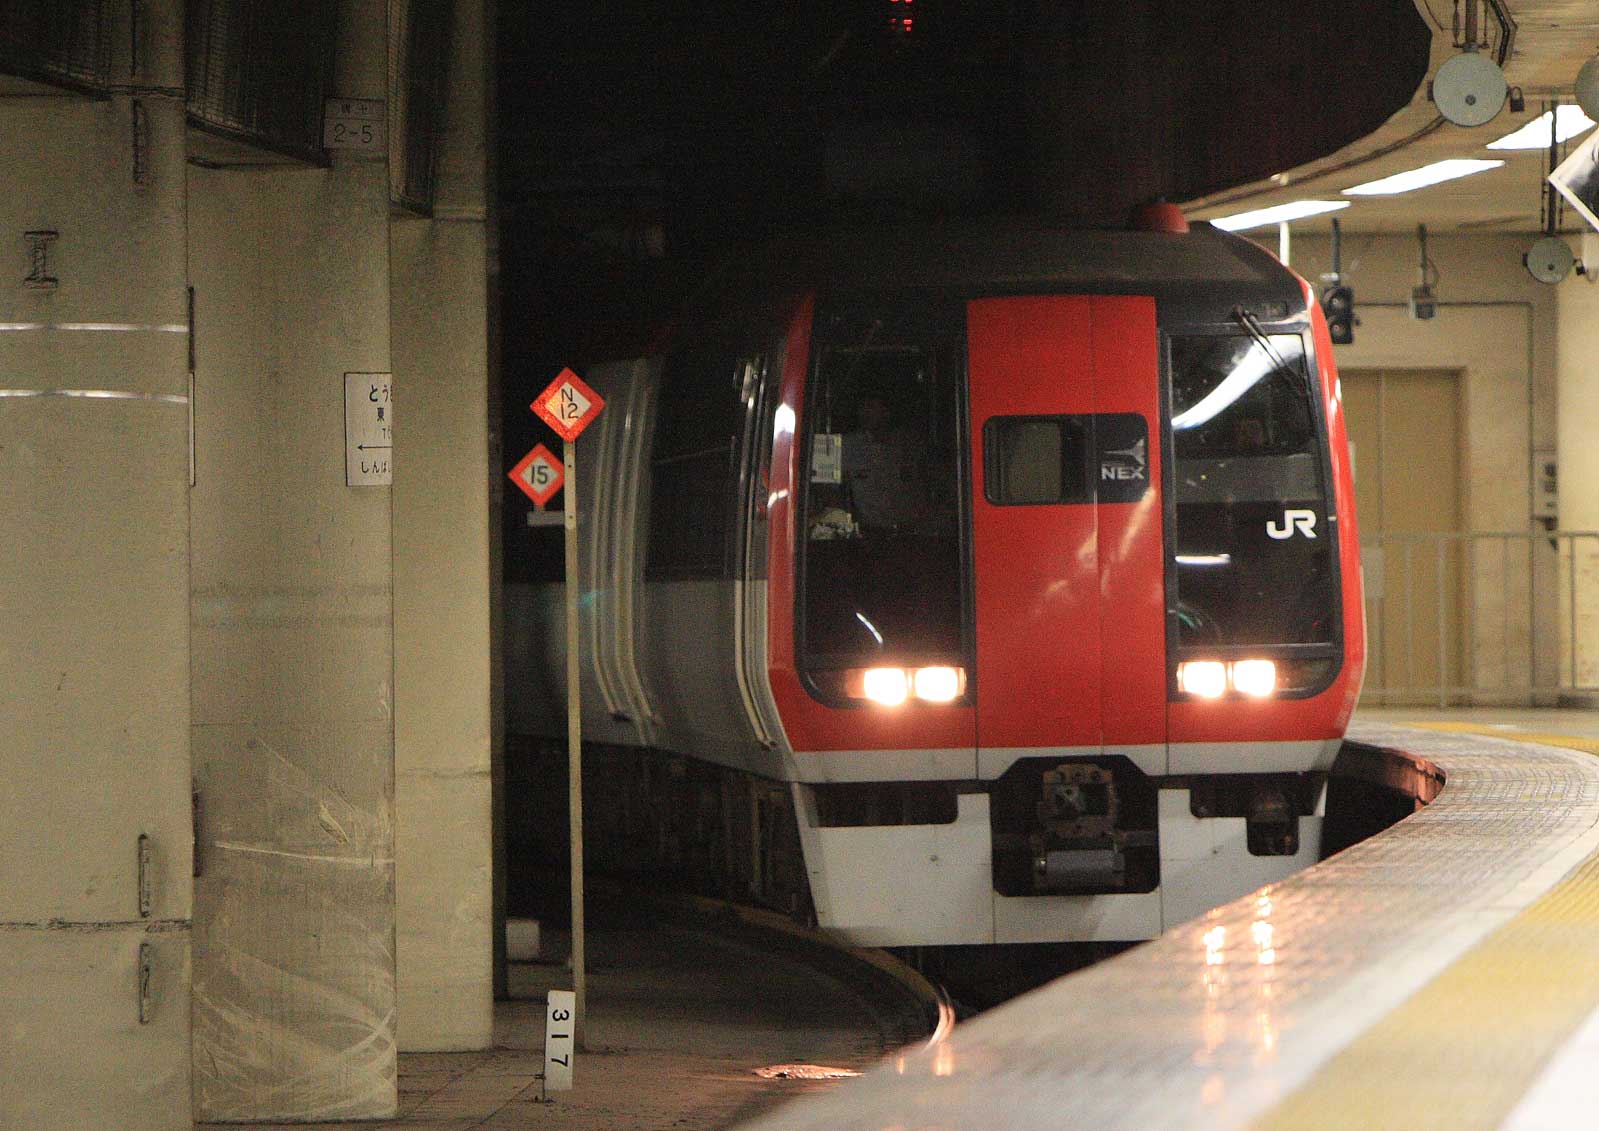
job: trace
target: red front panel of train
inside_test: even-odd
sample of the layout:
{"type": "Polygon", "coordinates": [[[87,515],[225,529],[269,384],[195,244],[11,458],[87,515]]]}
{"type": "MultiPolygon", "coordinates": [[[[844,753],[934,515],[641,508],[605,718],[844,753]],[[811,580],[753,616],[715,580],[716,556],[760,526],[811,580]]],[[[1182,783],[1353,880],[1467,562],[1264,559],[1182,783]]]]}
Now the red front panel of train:
{"type": "Polygon", "coordinates": [[[1166,670],[1160,478],[1159,377],[1154,301],[1136,297],[1027,296],[974,301],[968,305],[969,402],[973,476],[978,742],[984,750],[1160,743],[1165,741],[1166,670]]]}

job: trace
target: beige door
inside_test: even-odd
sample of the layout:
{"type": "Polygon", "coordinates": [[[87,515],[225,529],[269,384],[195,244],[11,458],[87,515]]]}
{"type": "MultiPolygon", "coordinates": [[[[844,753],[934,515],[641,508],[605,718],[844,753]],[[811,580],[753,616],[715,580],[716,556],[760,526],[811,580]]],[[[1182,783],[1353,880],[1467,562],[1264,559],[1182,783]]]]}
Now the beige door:
{"type": "Polygon", "coordinates": [[[1439,703],[1463,698],[1449,693],[1470,683],[1462,665],[1462,554],[1468,550],[1463,541],[1444,537],[1462,530],[1458,370],[1345,370],[1341,376],[1355,475],[1357,510],[1366,572],[1369,658],[1365,700],[1377,703],[1439,703]]]}

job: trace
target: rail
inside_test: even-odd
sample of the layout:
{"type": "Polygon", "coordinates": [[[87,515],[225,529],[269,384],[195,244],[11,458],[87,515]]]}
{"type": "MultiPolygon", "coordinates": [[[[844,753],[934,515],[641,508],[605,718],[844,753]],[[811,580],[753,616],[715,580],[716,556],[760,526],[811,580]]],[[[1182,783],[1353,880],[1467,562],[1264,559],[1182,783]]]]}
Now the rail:
{"type": "Polygon", "coordinates": [[[1368,643],[1365,702],[1392,705],[1532,704],[1599,694],[1599,531],[1451,532],[1387,533],[1362,539],[1368,643]]]}

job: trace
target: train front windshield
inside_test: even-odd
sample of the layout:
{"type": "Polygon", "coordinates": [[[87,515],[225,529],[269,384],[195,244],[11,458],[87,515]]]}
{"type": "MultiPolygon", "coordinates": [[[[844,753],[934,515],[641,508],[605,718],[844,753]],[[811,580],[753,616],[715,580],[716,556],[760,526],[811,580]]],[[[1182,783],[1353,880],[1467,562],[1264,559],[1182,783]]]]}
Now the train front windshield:
{"type": "Polygon", "coordinates": [[[1171,422],[1175,464],[1178,645],[1192,647],[1329,644],[1334,641],[1339,609],[1333,576],[1335,533],[1328,521],[1331,511],[1323,465],[1318,412],[1302,339],[1296,335],[1175,336],[1171,352],[1171,422]]]}
{"type": "Polygon", "coordinates": [[[815,364],[806,394],[808,410],[802,625],[809,676],[826,696],[841,696],[844,670],[886,662],[960,664],[963,653],[961,503],[964,466],[960,429],[963,320],[959,308],[939,309],[941,304],[862,301],[823,306],[816,321],[815,364]]]}

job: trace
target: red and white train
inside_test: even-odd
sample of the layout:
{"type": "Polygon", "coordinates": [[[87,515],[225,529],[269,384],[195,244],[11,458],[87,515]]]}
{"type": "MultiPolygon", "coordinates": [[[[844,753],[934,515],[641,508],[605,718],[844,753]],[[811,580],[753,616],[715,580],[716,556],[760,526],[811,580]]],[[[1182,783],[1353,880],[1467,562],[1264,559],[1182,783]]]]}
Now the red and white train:
{"type": "MultiPolygon", "coordinates": [[[[620,790],[596,819],[649,852],[666,845],[724,863],[758,894],[788,831],[796,837],[817,922],[860,945],[922,945],[1142,939],[1316,859],[1327,773],[1360,690],[1365,657],[1360,572],[1345,428],[1326,324],[1307,284],[1254,244],[1199,223],[1190,230],[1069,231],[998,222],[812,237],[749,257],[708,288],[702,306],[658,357],[590,366],[584,374],[610,405],[579,445],[586,739],[672,755],[676,775],[715,783],[668,818],[617,777],[674,788],[645,758],[612,760],[602,782],[620,790]]],[[[511,729],[559,734],[563,719],[560,586],[512,586],[508,647],[511,729]]]]}

